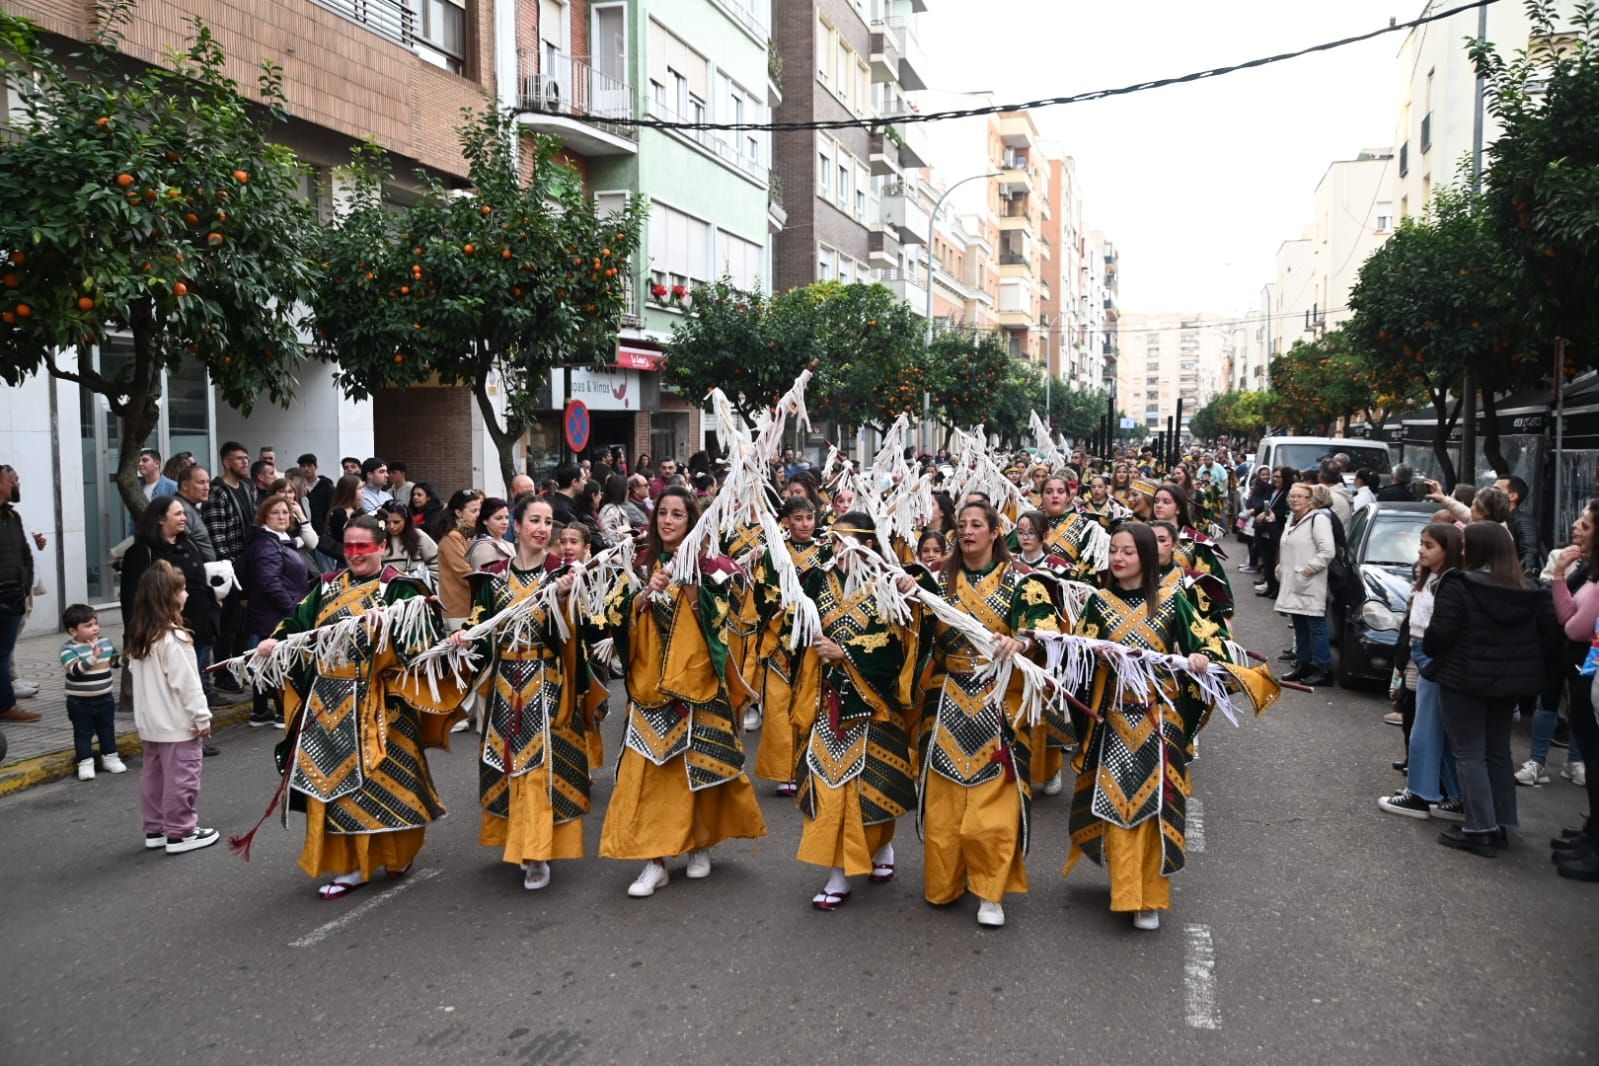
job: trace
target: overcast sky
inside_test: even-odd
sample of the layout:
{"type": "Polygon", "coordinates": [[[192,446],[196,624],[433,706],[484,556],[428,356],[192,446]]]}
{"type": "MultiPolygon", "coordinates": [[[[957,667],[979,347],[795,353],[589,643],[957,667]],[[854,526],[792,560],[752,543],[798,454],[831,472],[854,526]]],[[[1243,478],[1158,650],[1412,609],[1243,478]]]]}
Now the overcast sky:
{"type": "MultiPolygon", "coordinates": [[[[1310,219],[1314,187],[1331,160],[1353,157],[1362,148],[1389,146],[1397,123],[1398,76],[1395,58],[1404,36],[1400,30],[1365,43],[1207,81],[1033,112],[1036,125],[1076,160],[1087,228],[1103,230],[1121,251],[1121,305],[1135,311],[1197,310],[1229,315],[1244,311],[1273,272],[1278,243],[1297,236],[1310,219]]],[[[993,91],[998,103],[1074,93],[1176,75],[1292,50],[1418,17],[1423,0],[1095,0],[929,0],[918,31],[931,70],[923,73],[930,89],[993,91]]],[[[951,158],[935,137],[933,163],[946,178],[982,172],[981,158],[951,158]]],[[[920,98],[923,111],[962,106],[961,100],[924,92],[920,98]]]]}

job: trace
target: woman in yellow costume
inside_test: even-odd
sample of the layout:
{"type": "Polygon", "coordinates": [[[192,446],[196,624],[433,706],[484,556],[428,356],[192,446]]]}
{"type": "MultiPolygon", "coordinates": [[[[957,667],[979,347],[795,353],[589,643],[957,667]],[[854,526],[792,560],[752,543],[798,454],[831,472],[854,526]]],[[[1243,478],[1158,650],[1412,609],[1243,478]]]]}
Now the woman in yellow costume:
{"type": "MultiPolygon", "coordinates": [[[[322,899],[337,899],[365,885],[379,866],[392,877],[407,873],[424,842],[426,824],[446,813],[431,779],[424,749],[445,746],[463,694],[453,687],[436,700],[424,682],[404,674],[407,659],[429,648],[443,633],[438,611],[423,599],[404,625],[388,626],[384,639],[374,639],[370,629],[352,630],[355,653],[314,658],[293,670],[283,695],[289,734],[284,743],[291,808],[306,810],[306,837],[298,865],[312,878],[334,876],[318,890],[322,899]]],[[[281,638],[340,623],[428,594],[424,585],[381,564],[388,542],[386,530],[374,517],[353,516],[343,530],[342,548],[349,568],[326,576],[254,651],[258,657],[271,657],[281,638]]]]}
{"type": "MultiPolygon", "coordinates": [[[[910,748],[911,719],[918,709],[920,609],[903,625],[883,619],[869,583],[851,592],[846,577],[860,563],[846,555],[801,577],[806,595],[816,604],[823,633],[796,658],[793,713],[805,732],[797,803],[805,817],[797,859],[829,869],[829,880],[811,901],[816,910],[835,911],[850,899],[849,877],[867,873],[874,884],[893,880],[895,868],[893,841],[897,819],[915,805],[915,772],[910,748]]],[[[846,512],[833,523],[829,534],[878,551],[874,520],[865,512],[846,512]]],[[[912,577],[899,578],[902,593],[915,587],[912,577]]]]}
{"type": "MultiPolygon", "coordinates": [[[[1161,682],[1161,693],[1144,705],[1129,691],[1116,703],[1117,686],[1111,666],[1102,663],[1094,672],[1088,704],[1096,717],[1088,723],[1082,749],[1073,761],[1077,776],[1070,816],[1071,845],[1065,875],[1085,856],[1109,871],[1112,911],[1133,912],[1135,928],[1151,930],[1159,927],[1159,912],[1170,908],[1170,876],[1184,864],[1185,801],[1190,792],[1188,770],[1190,741],[1203,720],[1204,707],[1171,676],[1161,682]]],[[[1224,657],[1220,626],[1197,615],[1181,588],[1162,584],[1155,533],[1146,524],[1126,523],[1112,533],[1110,582],[1088,602],[1076,627],[1076,633],[1163,654],[1186,654],[1193,670],[1208,670],[1211,657],[1224,657]]]]}
{"type": "Polygon", "coordinates": [[[744,753],[734,718],[748,694],[730,663],[723,635],[728,609],[727,583],[740,578],[737,568],[723,556],[699,559],[700,580],[692,584],[673,584],[668,573],[675,553],[699,517],[695,502],[687,489],[671,486],[662,492],[651,518],[642,566],[647,584],[637,591],[619,587],[607,606],[603,624],[612,634],[625,669],[628,703],[624,745],[602,832],[600,854],[606,858],[647,861],[627,892],[635,898],[648,897],[669,882],[665,858],[688,853],[687,877],[706,878],[711,870],[710,848],[724,839],[762,837],[766,830],[753,789],[743,769],[744,753]]]}
{"type": "MultiPolygon", "coordinates": [[[[487,689],[484,695],[485,725],[478,770],[481,813],[479,844],[502,849],[504,861],[521,866],[525,890],[539,890],[550,884],[550,861],[583,857],[582,816],[589,811],[590,765],[581,704],[586,675],[578,639],[561,640],[549,602],[539,596],[553,580],[560,596],[573,584],[570,574],[555,578],[550,564],[559,560],[548,552],[554,515],[548,500],[524,494],[513,507],[516,553],[472,578],[476,585],[470,628],[518,604],[528,604],[530,616],[478,641],[479,659],[488,663],[487,689]]],[[[464,630],[449,637],[456,646],[468,643],[464,630]]]]}
{"type": "MultiPolygon", "coordinates": [[[[789,649],[789,613],[781,598],[775,566],[769,555],[763,553],[756,564],[753,579],[759,617],[759,680],[756,685],[761,708],[761,734],[754,771],[760,778],[778,782],[777,795],[787,797],[797,794],[796,767],[805,732],[794,719],[792,686],[797,653],[789,649]]],[[[801,578],[829,561],[828,545],[814,538],[818,516],[815,507],[805,497],[792,497],[784,501],[779,515],[788,537],[780,544],[768,546],[767,552],[786,550],[801,578]]]]}
{"type": "MultiPolygon", "coordinates": [[[[1063,777],[1066,752],[1074,745],[1074,735],[1064,714],[1052,703],[1038,723],[1029,729],[1029,745],[1031,756],[1029,779],[1035,789],[1047,796],[1057,796],[1063,789],[1063,777]]],[[[1074,579],[1074,569],[1065,558],[1046,552],[1045,539],[1050,527],[1048,518],[1042,511],[1027,511],[1020,515],[1012,532],[1018,546],[1013,559],[1050,583],[1053,602],[1058,612],[1065,618],[1065,587],[1062,582],[1074,579]]]]}
{"type": "MultiPolygon", "coordinates": [[[[1020,707],[1022,680],[1016,676],[998,708],[991,699],[994,680],[979,675],[986,662],[961,631],[944,622],[935,623],[933,640],[936,698],[926,727],[919,824],[924,842],[924,896],[935,905],[954,903],[968,890],[979,898],[978,923],[989,928],[1004,925],[1003,896],[1027,891],[1024,857],[1028,843],[1031,791],[1028,775],[1030,756],[1025,734],[1015,733],[1009,719],[1020,707]]],[[[1001,660],[1033,651],[1033,639],[1014,635],[1025,629],[1052,630],[1060,628],[1048,586],[1012,563],[1000,532],[998,515],[989,503],[969,502],[958,512],[956,552],[948,558],[940,583],[943,597],[997,636],[994,658],[1001,660]]]]}
{"type": "Polygon", "coordinates": [[[1226,591],[1223,617],[1230,618],[1233,613],[1231,588],[1223,561],[1227,557],[1219,546],[1206,535],[1195,528],[1190,499],[1185,489],[1174,483],[1167,483],[1160,486],[1153,495],[1152,512],[1154,519],[1170,522],[1177,527],[1179,535],[1174,554],[1175,562],[1185,570],[1210,575],[1215,578],[1226,591]]]}

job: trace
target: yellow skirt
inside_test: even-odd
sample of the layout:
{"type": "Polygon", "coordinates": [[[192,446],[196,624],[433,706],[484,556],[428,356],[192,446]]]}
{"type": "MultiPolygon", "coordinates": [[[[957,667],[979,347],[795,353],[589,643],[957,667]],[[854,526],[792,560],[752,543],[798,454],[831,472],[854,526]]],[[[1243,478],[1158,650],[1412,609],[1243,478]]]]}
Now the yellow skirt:
{"type": "Polygon", "coordinates": [[[730,838],[750,839],[765,836],[766,829],[752,785],[744,773],[719,785],[697,791],[690,789],[682,754],[659,766],[625,747],[619,763],[616,782],[602,829],[600,856],[615,859],[659,859],[709,847],[730,838]]]}
{"type": "Polygon", "coordinates": [[[503,847],[504,862],[520,865],[525,862],[583,858],[582,818],[575,818],[560,824],[555,824],[549,798],[548,765],[509,780],[507,798],[509,817],[503,818],[484,812],[481,816],[479,845],[490,847],[503,847]]]}
{"type": "MultiPolygon", "coordinates": [[[[1171,900],[1170,878],[1162,875],[1163,854],[1161,821],[1158,817],[1150,817],[1130,830],[1106,822],[1103,827],[1102,845],[1105,867],[1109,877],[1111,896],[1110,910],[1117,912],[1169,909],[1171,900]]],[[[1074,844],[1062,874],[1069,874],[1084,853],[1074,844]]]]}
{"type": "Polygon", "coordinates": [[[768,667],[764,669],[764,679],[761,702],[763,719],[755,767],[755,774],[763,779],[784,783],[795,779],[797,761],[806,739],[795,726],[792,715],[793,691],[789,682],[784,681],[776,671],[768,667]]]}
{"type": "Polygon", "coordinates": [[[1030,757],[1030,781],[1034,790],[1035,800],[1044,785],[1063,769],[1066,753],[1062,748],[1049,748],[1049,725],[1043,721],[1029,729],[1030,757]]]}
{"type": "Polygon", "coordinates": [[[359,870],[364,879],[369,879],[380,866],[392,874],[404,869],[414,861],[425,840],[425,827],[366,833],[326,833],[326,803],[307,797],[306,837],[298,864],[310,877],[338,876],[359,870]]]}
{"type": "Polygon", "coordinates": [[[1021,800],[1017,783],[1001,777],[973,787],[962,786],[938,774],[926,773],[922,804],[922,826],[924,846],[924,897],[932,904],[954,903],[967,889],[984,900],[1000,902],[1007,893],[1026,893],[1028,885],[1020,841],[1021,800]]]}
{"type": "Polygon", "coordinates": [[[838,788],[829,788],[813,776],[810,784],[817,808],[815,818],[804,818],[801,839],[796,856],[799,861],[827,868],[841,867],[847,877],[870,873],[873,868],[873,857],[886,844],[893,840],[897,822],[893,820],[864,825],[857,778],[838,788]]]}

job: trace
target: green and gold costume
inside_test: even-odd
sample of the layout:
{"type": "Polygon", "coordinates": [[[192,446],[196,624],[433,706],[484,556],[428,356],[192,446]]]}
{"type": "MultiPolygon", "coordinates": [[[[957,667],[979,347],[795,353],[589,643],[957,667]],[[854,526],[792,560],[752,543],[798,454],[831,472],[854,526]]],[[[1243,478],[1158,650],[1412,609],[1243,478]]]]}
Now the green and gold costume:
{"type": "MultiPolygon", "coordinates": [[[[796,766],[804,740],[804,731],[793,714],[793,681],[797,654],[789,648],[790,614],[782,599],[775,566],[768,552],[762,554],[753,574],[753,588],[759,622],[757,645],[758,676],[754,688],[762,708],[763,720],[754,773],[763,778],[782,783],[796,780],[796,766]]],[[[785,539],[780,547],[788,552],[801,580],[831,560],[831,549],[819,539],[800,544],[785,539]]]]}

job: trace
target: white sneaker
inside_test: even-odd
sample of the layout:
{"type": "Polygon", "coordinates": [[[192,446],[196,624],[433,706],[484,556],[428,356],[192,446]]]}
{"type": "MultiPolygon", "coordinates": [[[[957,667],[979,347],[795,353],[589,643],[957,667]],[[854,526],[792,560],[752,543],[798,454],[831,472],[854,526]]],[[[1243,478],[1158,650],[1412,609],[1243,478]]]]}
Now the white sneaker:
{"type": "Polygon", "coordinates": [[[977,921],[980,926],[995,928],[1002,927],[1005,923],[1005,917],[1002,905],[999,903],[981,899],[977,915],[977,921]]]}
{"type": "Polygon", "coordinates": [[[1158,911],[1152,910],[1141,910],[1134,913],[1132,921],[1134,928],[1147,931],[1157,930],[1160,925],[1160,915],[1158,911]]]}
{"type": "Polygon", "coordinates": [[[107,772],[113,774],[120,774],[127,771],[127,767],[116,753],[102,754],[102,759],[103,769],[107,772]]]}
{"type": "Polygon", "coordinates": [[[465,732],[472,728],[470,721],[466,719],[462,719],[455,723],[451,728],[451,733],[460,733],[465,732]]]}
{"type": "Polygon", "coordinates": [[[1585,762],[1579,761],[1569,761],[1561,772],[1561,776],[1571,781],[1574,786],[1585,787],[1586,781],[1585,762]]]}
{"type": "Polygon", "coordinates": [[[1043,788],[1043,794],[1047,796],[1055,796],[1061,793],[1063,789],[1063,769],[1051,777],[1045,784],[1043,788]]]}
{"type": "Polygon", "coordinates": [[[84,781],[93,780],[96,775],[93,758],[82,760],[77,763],[77,776],[79,780],[84,781]]]}
{"type": "Polygon", "coordinates": [[[1533,787],[1551,782],[1544,765],[1533,760],[1529,759],[1515,772],[1514,777],[1517,784],[1521,786],[1533,787]]]}
{"type": "Polygon", "coordinates": [[[669,875],[664,865],[652,861],[646,863],[642,871],[628,889],[628,896],[635,898],[643,898],[651,896],[655,891],[669,883],[669,875]]]}
{"type": "Polygon", "coordinates": [[[524,877],[523,886],[525,890],[534,891],[540,890],[548,886],[551,880],[551,868],[549,863],[544,861],[531,861],[523,865],[524,877]]]}
{"type": "Polygon", "coordinates": [[[756,730],[761,728],[763,718],[761,708],[753,706],[745,712],[743,719],[743,727],[746,732],[756,730]]]}
{"type": "Polygon", "coordinates": [[[710,853],[709,849],[697,849],[690,852],[689,859],[686,870],[686,876],[691,879],[703,879],[710,875],[712,866],[710,853]]]}
{"type": "Polygon", "coordinates": [[[198,827],[181,838],[168,837],[165,846],[165,851],[167,855],[179,854],[208,847],[218,842],[220,835],[216,829],[207,827],[198,827]]]}
{"type": "Polygon", "coordinates": [[[30,698],[38,695],[40,690],[38,684],[30,681],[13,680],[13,687],[14,695],[19,698],[30,698]]]}

